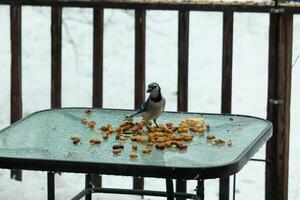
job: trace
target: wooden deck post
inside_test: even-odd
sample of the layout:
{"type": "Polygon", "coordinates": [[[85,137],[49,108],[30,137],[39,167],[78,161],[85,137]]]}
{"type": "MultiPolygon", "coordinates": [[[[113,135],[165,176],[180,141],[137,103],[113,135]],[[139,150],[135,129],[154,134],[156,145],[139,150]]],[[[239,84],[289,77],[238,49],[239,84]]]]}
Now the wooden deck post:
{"type": "MultiPolygon", "coordinates": [[[[189,44],[189,11],[187,10],[182,10],[184,11],[179,11],[178,20],[178,80],[178,84],[177,109],[179,111],[187,111],[188,109],[188,66],[189,44]]],[[[186,180],[182,180],[178,179],[177,181],[176,179],[176,192],[186,192],[186,180]]],[[[175,198],[178,200],[183,200],[186,198],[175,198]]]]}
{"type": "Polygon", "coordinates": [[[51,10],[51,108],[60,108],[61,106],[61,81],[62,77],[61,62],[61,58],[62,52],[61,54],[62,44],[62,8],[60,7],[52,7],[51,10]]]}
{"type": "MultiPolygon", "coordinates": [[[[222,58],[222,90],[221,111],[223,113],[231,113],[232,93],[232,69],[233,47],[233,25],[234,13],[230,11],[227,11],[223,12],[223,45],[222,49],[223,53],[222,58]]],[[[225,178],[220,178],[219,193],[219,199],[222,200],[229,200],[230,177],[223,177],[225,178]]]]}
{"type": "Polygon", "coordinates": [[[178,82],[177,80],[178,84],[177,109],[179,111],[187,111],[188,109],[188,74],[189,42],[189,12],[190,11],[187,10],[183,11],[179,11],[178,22],[178,82]]]}
{"type": "MultiPolygon", "coordinates": [[[[13,5],[10,7],[11,35],[10,33],[11,41],[11,106],[11,123],[15,122],[22,118],[22,44],[21,37],[22,31],[21,18],[21,6],[17,5],[13,5]]],[[[11,170],[11,178],[21,181],[22,179],[22,174],[21,170],[11,170]]]]}
{"type": "MultiPolygon", "coordinates": [[[[61,93],[62,73],[61,65],[62,49],[62,8],[60,7],[51,7],[51,108],[60,108],[61,106],[61,93]]],[[[55,197],[55,176],[54,172],[49,172],[47,173],[48,181],[48,198],[50,199],[54,199],[55,197]]]]}
{"type": "Polygon", "coordinates": [[[95,107],[102,108],[103,104],[103,41],[104,33],[103,35],[104,27],[104,12],[103,8],[94,8],[93,29],[93,107],[95,107]]]}
{"type": "Polygon", "coordinates": [[[291,82],[292,64],[292,48],[293,26],[293,14],[276,13],[278,14],[270,14],[269,48],[269,66],[268,89],[267,117],[273,124],[273,136],[267,143],[266,154],[266,158],[272,162],[266,165],[266,182],[265,186],[266,192],[265,194],[266,200],[288,200],[288,183],[289,139],[290,117],[291,82]]]}
{"type": "MultiPolygon", "coordinates": [[[[92,106],[98,108],[102,108],[103,104],[103,38],[104,22],[103,24],[104,18],[104,12],[103,8],[97,7],[93,9],[93,99],[92,106]]],[[[93,185],[97,187],[102,187],[102,176],[99,174],[94,174],[90,177],[93,185]]]]}
{"type": "MultiPolygon", "coordinates": [[[[145,99],[145,63],[146,31],[146,10],[140,9],[136,9],[135,12],[135,75],[134,73],[135,79],[135,96],[134,105],[135,109],[139,109],[140,107],[143,103],[145,99]]],[[[133,180],[133,189],[143,189],[144,187],[144,178],[140,177],[134,177],[133,180]]]]}

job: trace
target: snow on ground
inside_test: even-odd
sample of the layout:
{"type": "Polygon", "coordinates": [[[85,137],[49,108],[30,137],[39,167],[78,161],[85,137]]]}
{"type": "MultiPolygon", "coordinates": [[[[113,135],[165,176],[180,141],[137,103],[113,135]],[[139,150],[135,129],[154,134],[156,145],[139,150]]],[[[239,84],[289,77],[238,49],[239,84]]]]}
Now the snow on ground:
{"type": "MultiPolygon", "coordinates": [[[[233,113],[250,115],[262,117],[266,116],[268,45],[268,14],[255,14],[235,13],[233,88],[233,113]]],[[[214,12],[191,12],[190,25],[189,111],[220,113],[222,36],[222,14],[214,12]]],[[[133,108],[134,62],[134,24],[133,11],[116,10],[105,10],[104,57],[104,107],[115,108],[133,108]]],[[[50,107],[50,8],[24,7],[22,11],[23,57],[23,111],[24,115],[50,107]]],[[[92,90],[92,9],[84,9],[66,8],[63,14],[63,89],[62,102],[63,106],[91,106],[92,90]]],[[[147,42],[146,57],[147,71],[146,82],[158,81],[163,89],[163,93],[167,100],[166,110],[176,110],[177,46],[177,12],[148,11],[147,16],[147,42]]],[[[290,166],[289,197],[293,200],[300,199],[300,177],[297,168],[300,164],[300,147],[299,141],[300,124],[296,122],[300,117],[299,111],[300,85],[300,60],[293,67],[292,97],[291,108],[290,166]]],[[[24,171],[22,183],[9,179],[9,170],[1,169],[0,174],[0,199],[46,199],[46,172],[24,171]]],[[[0,128],[9,125],[10,78],[9,6],[0,6],[0,66],[0,112],[0,128]]],[[[249,162],[237,176],[236,199],[251,200],[264,199],[264,171],[265,167],[263,163],[249,162]]],[[[84,187],[84,175],[79,174],[64,173],[56,176],[56,199],[68,199],[73,196],[84,187]]],[[[117,187],[130,188],[132,184],[132,177],[103,176],[103,185],[107,187],[117,187]]],[[[295,16],[294,28],[294,61],[300,52],[300,18],[295,16]]],[[[218,191],[218,180],[207,180],[205,191],[207,199],[217,199],[218,191]]],[[[161,179],[147,179],[145,181],[145,189],[165,189],[165,182],[161,179]]],[[[141,199],[138,196],[98,194],[94,197],[108,200],[113,199],[141,199]]],[[[192,193],[195,186],[195,181],[188,181],[188,191],[192,193]]],[[[254,157],[263,158],[265,154],[263,149],[254,157]]],[[[154,197],[145,197],[145,199],[163,199],[154,197]]]]}

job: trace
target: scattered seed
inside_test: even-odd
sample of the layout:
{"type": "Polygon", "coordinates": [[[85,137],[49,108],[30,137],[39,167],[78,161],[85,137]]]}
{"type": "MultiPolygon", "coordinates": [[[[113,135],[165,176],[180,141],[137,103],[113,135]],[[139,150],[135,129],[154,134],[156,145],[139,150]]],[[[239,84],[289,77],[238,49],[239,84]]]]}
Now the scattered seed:
{"type": "Polygon", "coordinates": [[[115,149],[124,149],[124,146],[121,144],[116,144],[115,146],[114,144],[112,148],[115,149]]]}
{"type": "Polygon", "coordinates": [[[108,131],[108,127],[107,126],[103,126],[99,129],[102,131],[108,131]]]}
{"type": "Polygon", "coordinates": [[[92,114],[92,110],[91,109],[87,109],[86,108],[85,113],[90,114],[92,114]]]}
{"type": "Polygon", "coordinates": [[[111,124],[108,124],[108,128],[107,126],[108,130],[107,130],[109,133],[113,133],[113,129],[111,124]]]}
{"type": "Polygon", "coordinates": [[[129,138],[121,135],[119,138],[120,141],[125,141],[129,138]]]}
{"type": "Polygon", "coordinates": [[[213,145],[221,145],[225,144],[225,141],[224,141],[220,139],[213,139],[212,142],[213,145]]]}
{"type": "Polygon", "coordinates": [[[79,140],[77,141],[73,140],[73,144],[77,144],[81,141],[79,140]]]}
{"type": "Polygon", "coordinates": [[[215,136],[210,133],[207,135],[207,140],[211,140],[215,139],[215,136]]]}
{"type": "Polygon", "coordinates": [[[229,139],[226,141],[227,145],[231,146],[232,145],[232,141],[233,140],[229,139]]]}
{"type": "Polygon", "coordinates": [[[184,141],[192,141],[193,137],[192,135],[188,135],[184,136],[184,141]]]}
{"type": "Polygon", "coordinates": [[[82,117],[81,123],[84,124],[88,124],[88,120],[85,116],[83,119],[82,117]]]}
{"type": "Polygon", "coordinates": [[[186,149],[187,147],[187,145],[182,143],[177,143],[176,146],[177,148],[182,149],[186,149]]]}
{"type": "Polygon", "coordinates": [[[165,143],[160,143],[155,145],[156,148],[161,150],[165,149],[166,146],[165,143]]]}
{"type": "Polygon", "coordinates": [[[130,152],[129,154],[130,158],[137,158],[137,154],[134,152],[130,152]]]}
{"type": "Polygon", "coordinates": [[[112,151],[114,155],[119,155],[122,151],[122,149],[113,149],[112,151]]]}
{"type": "Polygon", "coordinates": [[[138,147],[139,146],[135,143],[131,144],[132,148],[133,149],[137,149],[138,147]]]}
{"type": "Polygon", "coordinates": [[[152,147],[154,144],[152,142],[148,142],[147,145],[148,147],[152,147]]]}
{"type": "Polygon", "coordinates": [[[107,140],[109,138],[109,134],[105,133],[104,133],[102,137],[103,137],[103,139],[107,140]]]}
{"type": "Polygon", "coordinates": [[[186,127],[181,127],[176,131],[180,133],[184,133],[188,132],[189,129],[186,127]]]}
{"type": "Polygon", "coordinates": [[[71,141],[72,139],[73,144],[76,144],[80,142],[80,137],[75,135],[73,136],[71,136],[71,141]]]}
{"type": "Polygon", "coordinates": [[[167,123],[166,121],[166,126],[169,128],[173,126],[173,122],[169,121],[167,123]]]}
{"type": "Polygon", "coordinates": [[[89,128],[94,129],[96,128],[96,121],[93,120],[93,121],[88,122],[87,124],[89,128]]]}
{"type": "Polygon", "coordinates": [[[90,142],[90,144],[94,145],[99,144],[102,142],[98,139],[91,139],[90,142]]]}
{"type": "Polygon", "coordinates": [[[166,148],[170,148],[172,146],[172,142],[171,141],[167,141],[165,144],[165,145],[166,148]]]}
{"type": "Polygon", "coordinates": [[[116,129],[115,127],[115,132],[119,133],[120,131],[121,133],[121,127],[117,127],[116,129]]]}
{"type": "Polygon", "coordinates": [[[146,147],[142,149],[142,151],[144,154],[149,153],[152,151],[152,148],[148,147],[146,147]]]}
{"type": "Polygon", "coordinates": [[[67,157],[71,157],[72,155],[72,153],[68,151],[69,152],[64,152],[64,156],[67,157]]]}

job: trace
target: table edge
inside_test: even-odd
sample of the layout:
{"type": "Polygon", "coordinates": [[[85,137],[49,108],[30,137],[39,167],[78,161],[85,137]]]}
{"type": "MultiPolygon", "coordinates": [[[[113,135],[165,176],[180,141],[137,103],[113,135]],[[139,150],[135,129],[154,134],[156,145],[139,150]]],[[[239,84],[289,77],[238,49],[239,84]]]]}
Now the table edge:
{"type": "MultiPolygon", "coordinates": [[[[172,111],[167,113],[184,113],[189,114],[212,115],[234,116],[243,117],[249,117],[265,121],[268,125],[254,141],[233,161],[224,165],[200,167],[180,167],[148,165],[122,164],[87,162],[78,161],[60,160],[39,159],[7,157],[0,157],[0,168],[18,169],[22,169],[44,171],[64,172],[85,173],[104,174],[113,175],[136,176],[182,179],[206,179],[224,177],[234,174],[241,170],[242,168],[250,159],[272,135],[272,124],[267,120],[253,116],[233,114],[227,114],[187,112],[178,112],[172,111]]],[[[71,109],[87,109],[87,107],[67,107],[63,108],[48,109],[37,111],[28,115],[20,120],[1,130],[0,129],[0,134],[7,129],[12,127],[30,117],[37,114],[54,110],[71,109]]],[[[130,109],[92,108],[93,109],[127,111],[135,111],[130,109]]]]}

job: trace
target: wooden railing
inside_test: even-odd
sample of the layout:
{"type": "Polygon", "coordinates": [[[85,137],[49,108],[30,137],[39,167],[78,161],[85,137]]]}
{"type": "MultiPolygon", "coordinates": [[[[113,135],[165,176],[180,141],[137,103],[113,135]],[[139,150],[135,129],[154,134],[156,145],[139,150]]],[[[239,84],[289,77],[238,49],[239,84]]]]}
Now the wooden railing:
{"type": "MultiPolygon", "coordinates": [[[[51,6],[51,108],[61,107],[61,77],[62,65],[61,61],[62,41],[62,17],[63,7],[69,6],[76,7],[92,7],[94,13],[93,28],[93,107],[102,107],[103,97],[103,30],[104,8],[126,8],[135,9],[135,99],[134,104],[137,109],[143,102],[145,98],[145,58],[146,22],[146,9],[162,9],[178,10],[178,103],[177,107],[178,111],[187,111],[188,105],[188,67],[189,45],[189,10],[211,10],[223,12],[223,46],[222,69],[222,94],[221,113],[231,113],[232,82],[233,36],[234,12],[265,12],[270,13],[269,52],[269,64],[267,118],[273,122],[274,128],[273,136],[267,144],[266,173],[266,200],[280,200],[287,199],[288,191],[288,175],[289,125],[291,85],[292,36],[293,30],[293,13],[300,13],[300,7],[290,7],[286,5],[275,6],[273,2],[266,4],[248,4],[240,3],[228,4],[223,2],[211,4],[193,1],[181,2],[177,0],[164,2],[160,1],[146,1],[86,0],[0,0],[0,4],[10,4],[11,13],[11,124],[22,117],[22,91],[21,74],[22,64],[21,57],[22,53],[21,40],[21,15],[22,5],[45,6],[51,6]]],[[[229,199],[229,177],[220,178],[219,199],[224,200],[229,199]]],[[[86,175],[86,184],[92,179],[96,185],[101,186],[101,177],[97,175],[86,175]]],[[[176,191],[186,191],[186,181],[177,179],[176,191]]],[[[143,188],[143,179],[135,176],[133,188],[143,188]]],[[[22,179],[21,172],[17,170],[12,170],[11,175],[18,180],[22,179]]],[[[54,179],[54,174],[48,171],[48,179],[54,179]]],[[[54,192],[47,194],[53,198],[54,192]]]]}
{"type": "MultiPolygon", "coordinates": [[[[222,63],[222,79],[221,112],[224,113],[231,113],[232,95],[232,70],[233,48],[233,27],[234,13],[230,11],[227,11],[223,12],[223,45],[222,50],[223,48],[222,63]]],[[[219,199],[229,199],[229,194],[230,182],[229,177],[225,177],[227,178],[222,178],[220,179],[219,190],[219,199]]]]}

